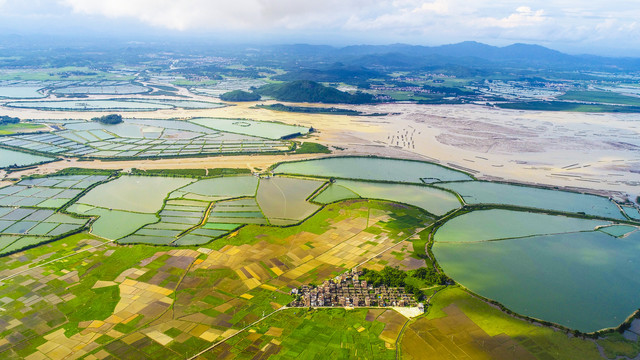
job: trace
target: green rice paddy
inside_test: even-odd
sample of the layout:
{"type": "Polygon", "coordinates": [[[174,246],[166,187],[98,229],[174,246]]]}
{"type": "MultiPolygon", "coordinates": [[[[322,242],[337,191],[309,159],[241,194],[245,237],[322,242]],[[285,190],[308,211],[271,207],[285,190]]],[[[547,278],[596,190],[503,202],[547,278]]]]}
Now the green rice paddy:
{"type": "MultiPolygon", "coordinates": [[[[109,178],[104,175],[75,175],[32,178],[0,189],[0,253],[7,253],[50,240],[90,225],[90,233],[123,244],[199,246],[215,241],[232,242],[233,237],[216,240],[245,225],[289,226],[299,223],[317,212],[323,204],[358,198],[386,200],[414,206],[439,217],[461,208],[462,204],[456,194],[436,187],[441,186],[460,192],[467,203],[497,206],[519,206],[530,211],[515,211],[510,208],[471,211],[448,220],[435,232],[433,253],[446,274],[478,294],[499,301],[513,311],[584,331],[591,331],[618,324],[632,312],[639,269],[632,260],[638,253],[639,232],[636,226],[615,224],[614,219],[627,220],[612,201],[597,196],[512,185],[470,181],[430,184],[447,176],[469,178],[466,174],[426,163],[369,158],[336,158],[345,168],[341,174],[351,176],[345,167],[350,164],[355,168],[360,161],[378,161],[376,170],[368,170],[374,179],[326,181],[327,174],[302,178],[282,176],[259,177],[246,175],[221,176],[205,179],[182,177],[122,175],[90,190],[61,213],[61,208],[79,196],[86,189],[109,178]],[[411,165],[410,171],[399,175],[386,173],[386,165],[392,168],[403,164],[411,165]],[[574,214],[574,217],[537,213],[535,209],[559,211],[574,214]],[[590,315],[599,308],[608,308],[595,316],[590,315]],[[442,171],[438,178],[432,177],[435,171],[442,171]]],[[[176,131],[191,132],[200,125],[185,123],[173,126],[176,131]]],[[[405,219],[388,227],[401,229],[407,226],[405,219]]],[[[98,130],[79,127],[76,131],[88,132],[98,130]]],[[[265,226],[248,226],[256,230],[265,226]]],[[[122,134],[131,130],[123,127],[122,134]]]]}

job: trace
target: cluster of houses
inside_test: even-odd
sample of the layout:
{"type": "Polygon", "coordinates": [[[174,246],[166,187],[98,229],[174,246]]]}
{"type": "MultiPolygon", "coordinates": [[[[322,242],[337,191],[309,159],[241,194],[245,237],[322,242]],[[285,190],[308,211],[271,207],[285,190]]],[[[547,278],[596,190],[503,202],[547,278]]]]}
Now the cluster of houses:
{"type": "Polygon", "coordinates": [[[388,287],[383,285],[375,287],[363,280],[358,279],[362,276],[362,272],[355,270],[342,274],[333,279],[325,281],[321,286],[310,286],[304,285],[291,291],[291,294],[295,296],[295,300],[287,306],[294,307],[386,307],[390,306],[401,307],[420,307],[424,308],[423,304],[418,304],[414,298],[413,294],[407,293],[403,287],[388,287]]]}

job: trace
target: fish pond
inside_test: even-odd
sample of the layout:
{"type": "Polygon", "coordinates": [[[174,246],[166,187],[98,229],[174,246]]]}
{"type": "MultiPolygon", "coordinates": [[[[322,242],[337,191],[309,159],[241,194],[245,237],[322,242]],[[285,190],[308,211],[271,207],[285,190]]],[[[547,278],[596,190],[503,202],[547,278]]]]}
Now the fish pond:
{"type": "Polygon", "coordinates": [[[42,163],[53,160],[53,158],[36,155],[20,152],[4,149],[0,148],[0,168],[15,166],[19,167],[42,163]]]}
{"type": "Polygon", "coordinates": [[[415,161],[368,157],[336,157],[279,164],[274,170],[275,173],[304,175],[309,176],[342,178],[347,179],[360,179],[374,181],[400,182],[421,184],[442,181],[449,181],[472,180],[470,176],[465,173],[430,163],[415,161]]]}
{"type": "Polygon", "coordinates": [[[310,129],[307,127],[283,124],[279,123],[248,120],[242,119],[201,118],[191,120],[191,122],[216,130],[240,134],[265,138],[276,140],[301,135],[308,134],[310,129]]]}
{"type": "Polygon", "coordinates": [[[514,206],[580,214],[622,220],[626,219],[616,204],[604,197],[594,195],[508,184],[479,181],[470,182],[455,182],[435,185],[436,186],[452,190],[461,195],[467,204],[493,204],[514,206]]]}
{"type": "Polygon", "coordinates": [[[600,231],[592,231],[538,236],[500,241],[468,242],[438,242],[438,235],[432,251],[446,274],[475,293],[500,302],[508,308],[520,314],[552,322],[585,332],[591,332],[610,327],[616,327],[637,309],[640,296],[640,232],[635,232],[625,238],[617,238],[600,231]]]}

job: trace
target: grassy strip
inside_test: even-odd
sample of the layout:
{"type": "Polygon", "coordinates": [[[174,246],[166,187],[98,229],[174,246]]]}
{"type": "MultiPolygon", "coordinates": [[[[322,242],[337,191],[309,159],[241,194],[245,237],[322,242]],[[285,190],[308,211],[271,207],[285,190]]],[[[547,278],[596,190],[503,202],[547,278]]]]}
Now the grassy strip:
{"type": "Polygon", "coordinates": [[[332,153],[330,149],[324,145],[312,142],[305,142],[300,145],[295,147],[297,148],[292,152],[295,154],[313,154],[318,153],[327,154],[332,153]]]}
{"type": "Polygon", "coordinates": [[[251,169],[235,168],[224,168],[202,169],[170,169],[144,170],[133,168],[130,173],[131,175],[152,176],[182,177],[193,177],[197,178],[214,177],[229,175],[247,175],[251,174],[251,169]]]}
{"type": "Polygon", "coordinates": [[[532,101],[534,102],[504,103],[496,104],[497,107],[505,109],[523,110],[542,111],[556,111],[579,112],[600,112],[623,113],[636,113],[640,112],[640,106],[620,106],[612,105],[592,104],[557,101],[551,101],[547,102],[543,101],[532,101]]]}

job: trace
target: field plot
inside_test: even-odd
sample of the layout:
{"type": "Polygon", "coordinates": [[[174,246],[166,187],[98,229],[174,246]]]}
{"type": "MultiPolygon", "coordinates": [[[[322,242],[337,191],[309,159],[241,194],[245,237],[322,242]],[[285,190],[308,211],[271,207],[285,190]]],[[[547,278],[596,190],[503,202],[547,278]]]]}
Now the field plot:
{"type": "Polygon", "coordinates": [[[319,209],[319,206],[309,203],[306,199],[325,183],[321,181],[300,179],[284,177],[261,178],[257,196],[257,200],[260,207],[271,223],[277,225],[287,225],[296,223],[304,219],[319,209]]]}
{"type": "Polygon", "coordinates": [[[88,222],[89,218],[75,218],[66,214],[56,212],[56,210],[64,205],[80,194],[83,190],[98,182],[106,180],[107,176],[96,176],[73,175],[69,176],[58,176],[43,178],[22,180],[18,184],[0,188],[0,255],[10,253],[31,246],[35,245],[83,228],[88,222]]]}
{"type": "Polygon", "coordinates": [[[449,221],[438,230],[434,239],[439,242],[473,242],[519,238],[541,235],[564,233],[592,231],[600,226],[609,225],[610,222],[599,220],[590,220],[524,212],[494,209],[476,211],[459,216],[449,221]]]}
{"type": "Polygon", "coordinates": [[[189,120],[197,124],[220,131],[260,137],[276,140],[307,134],[311,130],[307,127],[288,125],[279,123],[255,121],[251,120],[239,119],[205,118],[189,120]]]}
{"type": "Polygon", "coordinates": [[[508,205],[580,214],[622,220],[626,219],[616,205],[608,199],[600,196],[562,191],[529,187],[498,183],[474,181],[475,182],[456,182],[436,185],[439,187],[446,188],[454,191],[461,195],[468,204],[495,204],[508,205]]]}
{"type": "Polygon", "coordinates": [[[517,313],[554,322],[586,333],[618,325],[637,308],[637,300],[640,296],[640,267],[636,260],[640,247],[640,233],[635,232],[624,238],[618,238],[600,231],[537,236],[520,239],[466,243],[434,243],[433,253],[446,274],[474,292],[498,301],[517,313]]]}
{"type": "Polygon", "coordinates": [[[27,153],[14,151],[0,148],[0,168],[3,168],[11,166],[21,167],[45,162],[54,160],[53,158],[29,154],[27,153]]]}
{"type": "Polygon", "coordinates": [[[512,317],[455,287],[449,287],[434,296],[428,315],[409,325],[401,338],[401,358],[416,359],[450,359],[455,358],[466,359],[602,359],[594,342],[567,335],[563,332],[544,327],[532,325],[526,322],[512,317]]]}
{"type": "Polygon", "coordinates": [[[217,131],[188,122],[176,120],[160,120],[126,119],[122,124],[106,125],[94,122],[70,121],[60,124],[67,129],[43,134],[26,134],[0,137],[0,144],[46,153],[73,156],[120,158],[146,158],[176,156],[191,156],[207,154],[278,152],[291,150],[292,142],[266,139],[217,131]]]}
{"type": "MultiPolygon", "coordinates": [[[[337,180],[334,185],[340,186],[349,190],[360,197],[392,201],[403,203],[419,207],[435,215],[443,215],[453,210],[461,207],[459,200],[454,194],[434,188],[425,186],[418,185],[368,182],[361,181],[341,180],[337,180]]],[[[347,192],[342,194],[348,195],[347,192]]],[[[322,192],[319,196],[323,196],[322,192]]]]}
{"type": "MultiPolygon", "coordinates": [[[[360,200],[327,207],[300,225],[286,228],[273,228],[249,225],[232,235],[195,250],[166,247],[104,245],[16,275],[0,284],[4,311],[0,315],[0,322],[9,325],[0,341],[0,357],[9,359],[20,358],[34,359],[38,357],[61,358],[95,357],[185,359],[291,301],[288,288],[315,281],[320,282],[347,269],[390,246],[412,228],[410,224],[400,230],[391,225],[398,219],[415,218],[415,225],[426,222],[421,212],[412,208],[371,201],[360,200]]],[[[344,357],[360,354],[394,354],[379,336],[397,331],[397,322],[368,319],[366,310],[321,312],[300,316],[294,308],[283,313],[284,318],[272,317],[277,323],[256,326],[254,330],[263,335],[266,342],[280,343],[282,354],[295,355],[302,347],[301,338],[309,343],[309,336],[300,337],[302,330],[312,331],[314,341],[306,354],[313,354],[329,346],[335,356],[344,357]],[[287,330],[279,322],[289,322],[288,316],[293,316],[295,321],[287,330]],[[356,340],[358,345],[350,349],[339,345],[356,340]]],[[[24,269],[33,260],[102,243],[94,240],[86,241],[65,239],[1,259],[2,275],[24,269]]],[[[239,349],[249,349],[244,343],[228,343],[239,349]]],[[[189,203],[172,203],[172,207],[193,205],[189,203]]],[[[240,336],[254,336],[253,331],[240,336]]]]}
{"type": "Polygon", "coordinates": [[[320,177],[330,177],[348,179],[361,179],[373,181],[399,182],[420,184],[444,181],[450,181],[473,180],[470,176],[464,173],[438,165],[424,162],[394,159],[363,157],[337,157],[322,159],[283,163],[274,168],[274,173],[285,174],[293,174],[320,177]]]}
{"type": "Polygon", "coordinates": [[[217,359],[224,358],[228,359],[253,357],[260,358],[281,359],[312,359],[316,358],[347,359],[395,359],[395,352],[388,347],[388,342],[381,340],[381,334],[385,328],[385,319],[379,319],[368,320],[368,312],[365,308],[349,311],[341,309],[310,310],[302,309],[289,309],[278,313],[257,326],[249,332],[244,332],[238,337],[224,343],[204,355],[203,359],[217,359]]]}
{"type": "Polygon", "coordinates": [[[98,175],[69,175],[65,176],[56,176],[23,180],[14,185],[8,186],[0,189],[0,206],[23,206],[43,208],[58,209],[80,194],[84,190],[97,183],[106,180],[108,176],[98,175]]]}

